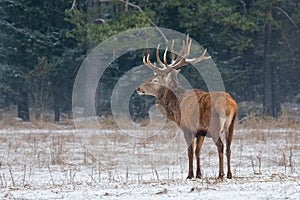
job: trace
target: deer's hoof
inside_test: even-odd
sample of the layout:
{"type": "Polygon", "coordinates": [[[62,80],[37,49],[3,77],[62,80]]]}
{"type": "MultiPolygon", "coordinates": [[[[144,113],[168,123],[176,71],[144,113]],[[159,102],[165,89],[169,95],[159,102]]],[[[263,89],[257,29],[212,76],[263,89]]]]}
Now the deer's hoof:
{"type": "Polygon", "coordinates": [[[223,180],[224,173],[220,173],[218,177],[219,180],[223,180]]]}
{"type": "Polygon", "coordinates": [[[186,179],[190,179],[194,178],[194,175],[193,174],[189,174],[186,179]]]}
{"type": "Polygon", "coordinates": [[[196,178],[201,179],[202,179],[202,175],[201,174],[197,174],[196,177],[196,178]]]}
{"type": "Polygon", "coordinates": [[[227,174],[227,178],[230,179],[232,179],[232,175],[231,172],[227,174]]]}

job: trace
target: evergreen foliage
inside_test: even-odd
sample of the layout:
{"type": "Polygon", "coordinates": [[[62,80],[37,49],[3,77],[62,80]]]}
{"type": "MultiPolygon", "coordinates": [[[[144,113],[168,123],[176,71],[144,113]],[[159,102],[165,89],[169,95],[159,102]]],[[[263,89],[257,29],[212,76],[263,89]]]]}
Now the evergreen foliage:
{"type": "MultiPolygon", "coordinates": [[[[71,111],[71,105],[72,87],[77,70],[87,53],[98,44],[113,35],[129,29],[152,26],[154,25],[175,30],[188,34],[206,48],[213,57],[222,75],[227,91],[231,93],[237,101],[255,101],[259,103],[270,102],[270,108],[265,109],[265,114],[276,116],[280,110],[280,103],[296,101],[294,97],[300,94],[300,2],[296,0],[275,0],[265,1],[237,0],[231,1],[225,0],[217,1],[191,0],[187,1],[175,0],[167,0],[163,1],[155,0],[98,0],[78,1],[68,0],[64,1],[58,0],[0,0],[0,107],[4,108],[15,104],[19,110],[19,117],[29,121],[29,110],[38,116],[53,109],[56,114],[55,120],[59,120],[60,111],[67,112],[71,111]]],[[[97,102],[97,111],[99,115],[109,114],[110,98],[113,88],[117,81],[124,73],[142,62],[143,51],[134,51],[116,59],[107,70],[105,78],[101,79],[98,91],[101,95],[105,94],[106,100],[97,102]]],[[[133,94],[130,107],[134,117],[145,116],[139,110],[149,107],[153,99],[146,101],[133,94]]],[[[205,84],[192,68],[186,68],[181,71],[190,81],[193,86],[205,88],[205,84]]]]}

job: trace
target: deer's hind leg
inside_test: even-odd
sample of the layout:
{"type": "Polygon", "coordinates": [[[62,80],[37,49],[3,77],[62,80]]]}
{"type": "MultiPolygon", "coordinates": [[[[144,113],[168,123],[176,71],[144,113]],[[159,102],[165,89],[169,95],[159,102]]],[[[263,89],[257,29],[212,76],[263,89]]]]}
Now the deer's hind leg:
{"type": "Polygon", "coordinates": [[[235,116],[234,116],[231,123],[229,127],[229,129],[230,130],[226,131],[226,149],[227,165],[227,178],[230,179],[232,178],[231,167],[231,161],[230,163],[231,155],[231,144],[233,137],[234,126],[235,116]]]}
{"type": "Polygon", "coordinates": [[[219,179],[223,179],[224,173],[224,163],[223,161],[224,145],[220,137],[220,134],[222,134],[223,129],[225,121],[220,118],[218,117],[220,116],[212,115],[212,123],[210,124],[209,131],[212,137],[214,142],[217,147],[219,160],[219,173],[218,177],[219,179]]]}
{"type": "Polygon", "coordinates": [[[184,135],[186,142],[188,146],[188,152],[189,166],[189,170],[188,174],[187,179],[191,179],[194,178],[193,167],[193,163],[194,147],[194,138],[193,134],[192,134],[189,132],[184,132],[184,135]]]}
{"type": "Polygon", "coordinates": [[[218,178],[221,179],[223,179],[224,174],[224,170],[223,157],[224,145],[221,139],[222,138],[219,138],[216,143],[217,149],[218,149],[219,163],[219,174],[218,178]]]}
{"type": "Polygon", "coordinates": [[[202,147],[204,140],[204,136],[197,136],[196,147],[195,153],[197,165],[196,178],[197,178],[201,179],[202,177],[201,172],[200,159],[200,155],[202,147]]]}

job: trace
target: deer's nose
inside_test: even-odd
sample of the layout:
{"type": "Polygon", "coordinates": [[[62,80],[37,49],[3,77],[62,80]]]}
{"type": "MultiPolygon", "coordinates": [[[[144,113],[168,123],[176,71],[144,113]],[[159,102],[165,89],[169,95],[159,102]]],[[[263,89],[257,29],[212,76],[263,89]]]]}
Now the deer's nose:
{"type": "Polygon", "coordinates": [[[136,91],[139,95],[144,94],[144,92],[139,86],[138,88],[137,86],[136,91]]]}

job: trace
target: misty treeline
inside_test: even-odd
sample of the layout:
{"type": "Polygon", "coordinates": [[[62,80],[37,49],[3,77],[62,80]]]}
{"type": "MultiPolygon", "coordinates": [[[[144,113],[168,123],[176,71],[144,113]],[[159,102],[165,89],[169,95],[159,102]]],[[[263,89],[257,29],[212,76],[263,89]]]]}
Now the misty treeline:
{"type": "MultiPolygon", "coordinates": [[[[232,0],[210,1],[198,0],[168,0],[162,1],[154,0],[0,0],[0,107],[3,112],[9,108],[17,108],[19,117],[26,121],[33,115],[39,118],[45,113],[54,113],[54,120],[59,122],[61,113],[72,113],[72,87],[79,67],[90,50],[104,40],[118,33],[130,29],[154,26],[162,27],[178,31],[187,34],[206,48],[216,63],[222,75],[226,89],[238,102],[252,101],[263,105],[263,114],[269,116],[278,116],[280,112],[280,103],[285,102],[299,103],[300,81],[300,2],[296,0],[232,0]]],[[[110,114],[110,98],[115,84],[122,75],[133,67],[142,64],[143,51],[134,51],[120,57],[115,60],[105,72],[105,76],[100,80],[97,95],[96,108],[98,116],[110,114]]],[[[136,94],[132,94],[130,109],[133,117],[137,118],[145,116],[148,108],[155,102],[152,98],[141,98],[136,94]]],[[[181,71],[193,87],[207,89],[204,82],[191,67],[186,67],[181,71]]]]}

